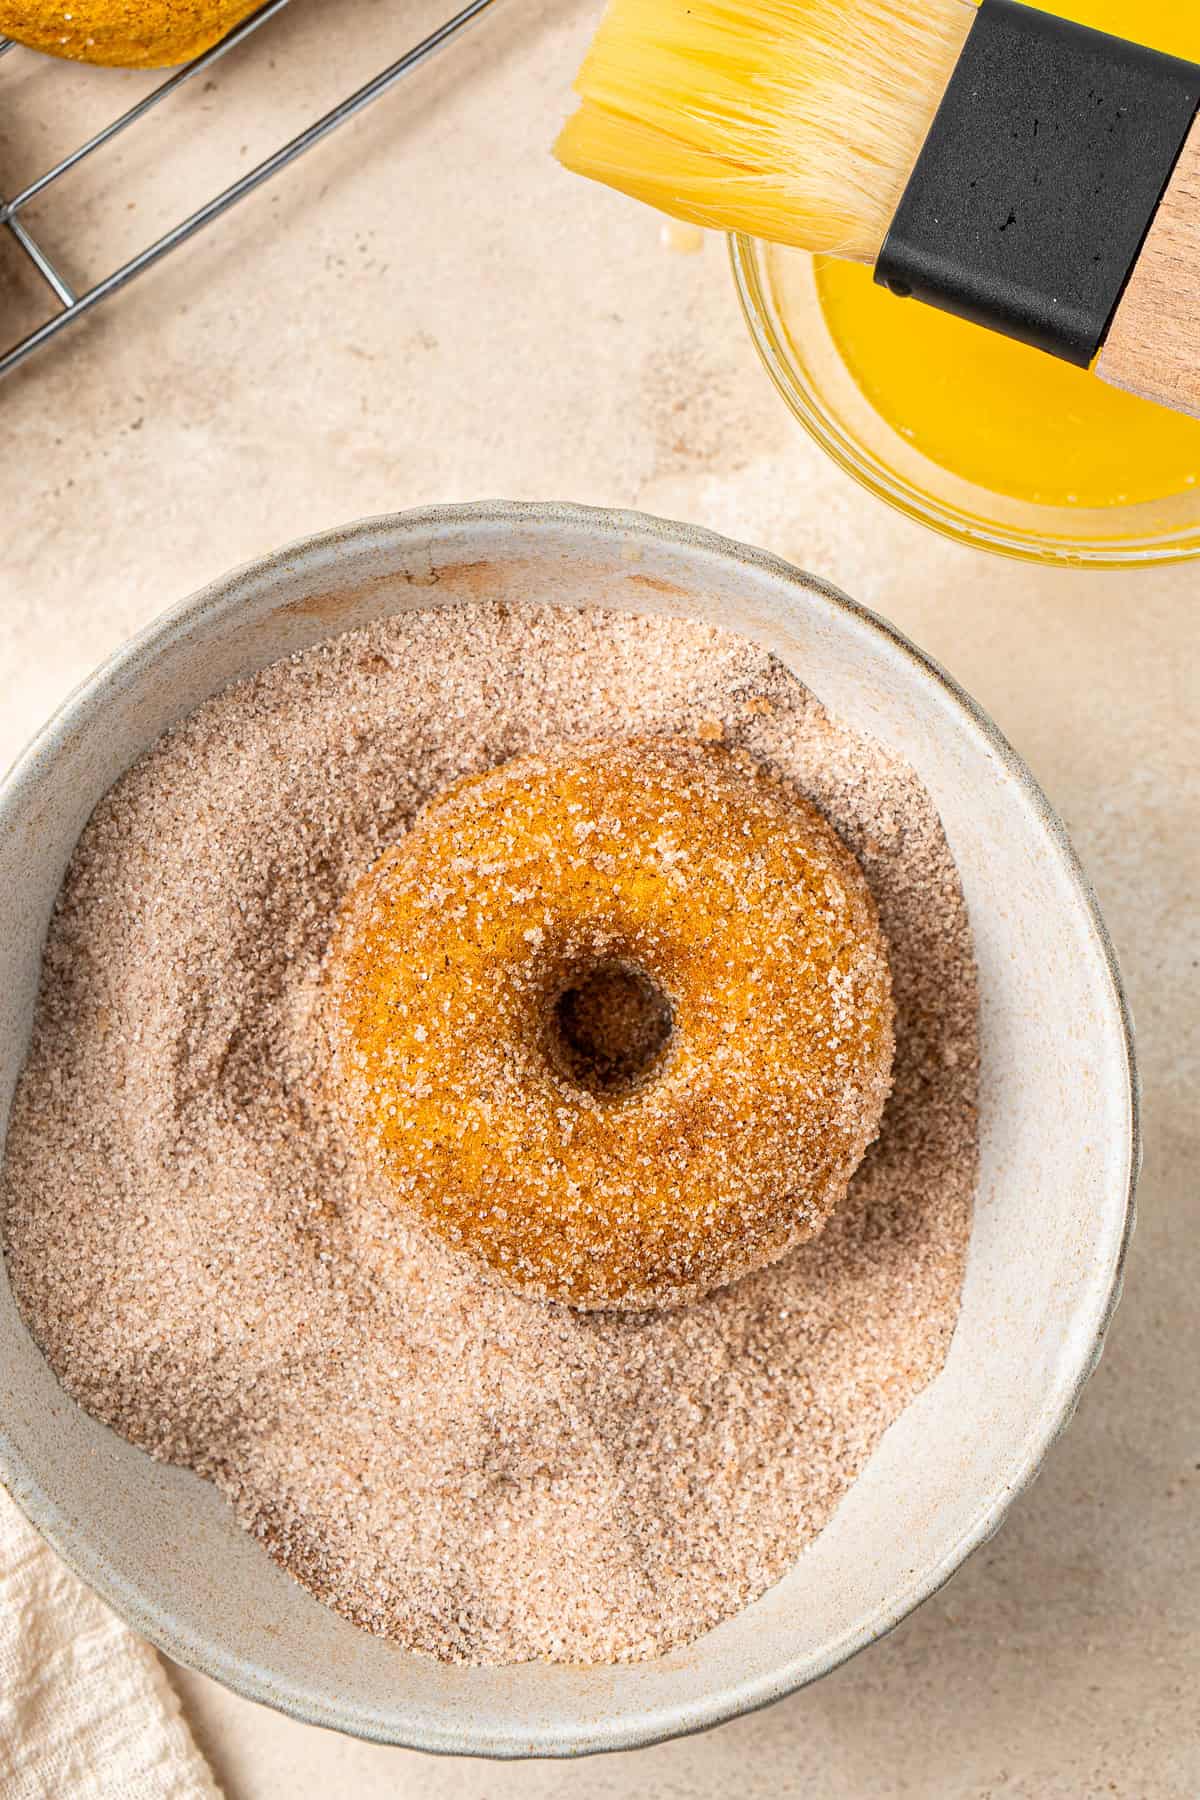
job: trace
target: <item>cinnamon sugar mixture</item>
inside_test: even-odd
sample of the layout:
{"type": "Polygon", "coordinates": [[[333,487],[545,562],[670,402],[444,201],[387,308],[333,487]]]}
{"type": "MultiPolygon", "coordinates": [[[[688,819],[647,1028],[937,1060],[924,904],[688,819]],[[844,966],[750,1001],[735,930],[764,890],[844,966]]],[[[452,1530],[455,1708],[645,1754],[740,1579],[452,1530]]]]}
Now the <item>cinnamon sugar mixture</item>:
{"type": "Polygon", "coordinates": [[[475,604],[408,614],[329,640],[222,693],[165,736],[99,803],[73,857],[51,927],[30,1057],[17,1092],[0,1190],[7,1261],[22,1312],[63,1383],[82,1405],[158,1457],[188,1464],[217,1483],[273,1556],[312,1592],[362,1626],[441,1659],[480,1663],[637,1660],[698,1636],[776,1582],[829,1517],[887,1426],[943,1364],[957,1313],[976,1168],[977,1007],[970,933],[953,863],[928,797],[908,767],[838,726],[793,678],[756,646],[692,622],[475,604]],[[865,867],[889,945],[896,1007],[895,1083],[880,1135],[823,1234],[770,1267],[681,1310],[655,1314],[580,1313],[530,1300],[492,1284],[466,1259],[391,1212],[349,1148],[328,1099],[325,1036],[317,1027],[321,964],[339,903],[352,881],[452,779],[550,743],[609,734],[721,737],[798,783],[833,823],[865,867]]]}

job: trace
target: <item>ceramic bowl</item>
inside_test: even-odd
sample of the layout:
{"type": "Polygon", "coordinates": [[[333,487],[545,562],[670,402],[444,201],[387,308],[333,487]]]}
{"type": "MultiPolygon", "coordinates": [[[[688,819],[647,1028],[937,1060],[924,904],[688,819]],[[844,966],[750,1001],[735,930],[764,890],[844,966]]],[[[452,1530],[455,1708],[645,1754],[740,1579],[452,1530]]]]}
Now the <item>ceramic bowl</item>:
{"type": "Polygon", "coordinates": [[[163,616],[87,680],[43,730],[0,789],[0,1118],[5,1116],[28,1041],[42,941],[68,856],[96,800],[165,727],[230,682],[328,635],[403,608],[453,605],[469,595],[701,616],[768,645],[839,718],[908,758],[933,795],[958,865],[976,937],[982,1004],[982,1166],[960,1318],[945,1370],[892,1427],[826,1530],[766,1596],[697,1642],[645,1665],[593,1668],[531,1665],[485,1670],[441,1666],[358,1631],[287,1578],[240,1527],[217,1491],[186,1471],[159,1465],[86,1415],[65,1396],[19,1319],[5,1280],[0,1298],[0,1473],[20,1506],[82,1578],[165,1652],[251,1697],[318,1724],[423,1750],[503,1756],[568,1754],[635,1746],[713,1725],[799,1688],[878,1638],[933,1592],[994,1529],[1072,1413],[1116,1300],[1137,1162],[1136,1095],[1129,1026],[1110,943],[1061,825],[1021,762],[967,695],[884,621],[776,558],[689,527],[575,506],[488,503],[413,511],[316,537],[226,577],[163,616]]]}

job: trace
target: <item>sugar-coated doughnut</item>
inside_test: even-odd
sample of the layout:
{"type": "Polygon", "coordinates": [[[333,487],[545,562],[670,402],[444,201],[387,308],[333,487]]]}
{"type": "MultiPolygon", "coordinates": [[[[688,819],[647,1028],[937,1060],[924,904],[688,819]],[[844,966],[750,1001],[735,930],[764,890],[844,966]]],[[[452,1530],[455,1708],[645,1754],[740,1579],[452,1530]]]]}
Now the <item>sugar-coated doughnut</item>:
{"type": "Polygon", "coordinates": [[[451,787],[349,892],[327,964],[337,1093],[396,1205],[412,1209],[511,1287],[578,1307],[640,1309],[680,1304],[769,1262],[822,1227],[879,1127],[894,1052],[888,959],[871,897],[858,863],[810,802],[741,753],[677,738],[578,743],[519,758],[451,787]]]}
{"type": "Polygon", "coordinates": [[[34,49],[71,60],[125,67],[158,67],[186,62],[214,44],[255,7],[256,0],[0,0],[0,33],[34,49]]]}

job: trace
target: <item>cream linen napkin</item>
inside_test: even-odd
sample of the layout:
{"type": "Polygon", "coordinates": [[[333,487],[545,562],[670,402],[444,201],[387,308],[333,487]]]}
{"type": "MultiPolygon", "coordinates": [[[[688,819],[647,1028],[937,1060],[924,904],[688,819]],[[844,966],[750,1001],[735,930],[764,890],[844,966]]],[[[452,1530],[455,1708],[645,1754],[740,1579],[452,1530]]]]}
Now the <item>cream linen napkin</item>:
{"type": "Polygon", "coordinates": [[[4,1800],[221,1800],[220,1793],[197,1749],[155,1652],[70,1573],[0,1489],[0,1797],[4,1800]]]}

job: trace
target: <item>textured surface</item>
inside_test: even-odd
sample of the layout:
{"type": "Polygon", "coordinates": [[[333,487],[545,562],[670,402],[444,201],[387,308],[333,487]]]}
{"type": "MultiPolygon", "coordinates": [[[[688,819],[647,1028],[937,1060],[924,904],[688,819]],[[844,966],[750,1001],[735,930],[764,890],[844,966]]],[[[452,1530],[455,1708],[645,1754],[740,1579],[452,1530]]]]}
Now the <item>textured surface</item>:
{"type": "MultiPolygon", "coordinates": [[[[1065,816],[1096,883],[1131,985],[1147,1091],[1148,1158],[1124,1301],[1076,1421],[998,1538],[892,1637],[804,1694],[711,1735],[578,1767],[484,1768],[350,1743],[252,1706],[197,1675],[178,1678],[233,1800],[421,1795],[433,1800],[621,1800],[634,1795],[871,1800],[1190,1800],[1200,1784],[1193,1683],[1200,1642],[1194,1378],[1200,1262],[1192,900],[1200,884],[1195,851],[1194,569],[1111,577],[1036,572],[974,556],[892,516],[821,461],[785,415],[744,338],[719,242],[686,259],[661,251],[656,221],[555,171],[544,154],[594,18],[591,7],[539,8],[517,0],[392,110],[378,112],[62,348],[3,390],[14,532],[0,574],[2,751],[11,755],[71,685],[137,625],[223,568],[319,525],[431,496],[560,492],[693,518],[778,550],[885,610],[963,679],[1027,756],[1065,816]],[[264,309],[262,295],[282,296],[282,319],[264,309]]],[[[331,38],[318,5],[298,6],[215,91],[190,96],[186,157],[157,130],[148,149],[129,141],[102,182],[85,181],[53,211],[56,245],[128,247],[258,153],[369,70],[410,32],[371,0],[346,0],[331,38]],[[150,192],[127,214],[120,177],[152,173],[150,192]]],[[[11,57],[4,62],[3,160],[29,177],[133,83],[11,57]]],[[[33,300],[14,280],[5,289],[9,318],[33,300]]]]}

